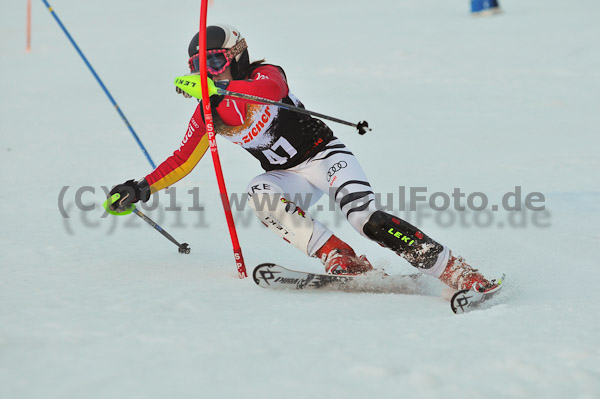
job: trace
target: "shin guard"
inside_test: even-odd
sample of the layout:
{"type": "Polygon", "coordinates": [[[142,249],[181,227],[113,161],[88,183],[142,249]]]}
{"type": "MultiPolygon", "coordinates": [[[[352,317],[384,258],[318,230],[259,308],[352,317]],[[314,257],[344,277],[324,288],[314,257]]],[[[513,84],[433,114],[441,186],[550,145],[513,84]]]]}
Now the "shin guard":
{"type": "Polygon", "coordinates": [[[372,214],[370,218],[363,228],[365,235],[381,245],[392,250],[405,259],[413,266],[417,268],[422,269],[424,273],[435,275],[437,278],[443,269],[439,270],[441,264],[447,262],[448,250],[442,245],[436,242],[415,227],[403,220],[381,211],[377,211],[372,214]]]}

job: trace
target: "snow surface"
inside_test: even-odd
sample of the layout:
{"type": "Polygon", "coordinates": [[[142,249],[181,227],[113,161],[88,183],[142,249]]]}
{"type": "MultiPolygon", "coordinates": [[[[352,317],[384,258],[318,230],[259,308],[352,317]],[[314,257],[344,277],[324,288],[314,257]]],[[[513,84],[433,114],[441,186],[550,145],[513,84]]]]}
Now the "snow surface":
{"type": "MultiPolygon", "coordinates": [[[[546,212],[518,214],[519,226],[508,226],[509,213],[498,212],[492,225],[477,227],[472,222],[449,225],[432,213],[418,224],[430,235],[452,248],[488,275],[509,275],[503,299],[487,310],[456,316],[440,296],[329,292],[279,292],[258,288],[250,279],[238,280],[211,162],[207,157],[177,188],[176,202],[182,212],[165,211],[171,197],[160,195],[162,211],[147,212],[180,241],[189,242],[193,253],[180,256],[173,245],[136,217],[103,217],[100,208],[83,212],[74,204],[78,187],[94,187],[95,193],[83,192],[83,205],[100,204],[104,199],[103,187],[143,176],[151,170],[146,159],[82,61],[41,2],[33,3],[33,51],[25,54],[25,1],[4,2],[0,15],[1,168],[0,315],[0,398],[304,398],[308,397],[351,398],[600,398],[599,301],[599,180],[600,6],[597,1],[501,0],[504,14],[488,18],[472,18],[467,1],[376,0],[365,3],[341,1],[217,1],[209,11],[209,23],[225,22],[237,26],[248,40],[252,58],[264,58],[285,68],[293,91],[311,109],[352,120],[367,119],[375,131],[361,137],[350,127],[330,124],[359,158],[377,191],[395,193],[399,186],[426,186],[429,192],[484,192],[496,203],[502,194],[520,185],[524,193],[539,192],[545,195],[546,212]],[[197,201],[206,212],[187,211],[197,201]],[[187,192],[197,186],[197,198],[187,192]]],[[[51,3],[117,101],[157,164],[178,147],[196,103],[174,94],[173,77],[187,72],[187,45],[198,23],[199,1],[92,1],[58,0],[51,3]]],[[[319,270],[318,261],[308,260],[267,231],[248,210],[235,213],[247,267],[266,261],[280,262],[296,269],[319,270]]],[[[411,273],[411,266],[390,252],[358,236],[336,213],[322,211],[316,216],[336,227],[335,232],[390,273],[411,273]]],[[[261,172],[258,163],[239,148],[219,140],[229,193],[243,193],[249,180],[261,172]]],[[[431,292],[443,289],[433,280],[431,292]]]]}

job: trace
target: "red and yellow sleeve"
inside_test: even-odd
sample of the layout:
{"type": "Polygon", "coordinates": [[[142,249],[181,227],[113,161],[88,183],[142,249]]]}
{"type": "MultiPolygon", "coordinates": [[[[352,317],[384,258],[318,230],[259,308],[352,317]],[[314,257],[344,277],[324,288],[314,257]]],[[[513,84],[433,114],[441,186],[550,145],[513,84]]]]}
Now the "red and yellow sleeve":
{"type": "MultiPolygon", "coordinates": [[[[188,129],[178,150],[149,174],[145,178],[149,185],[152,193],[159,191],[176,183],[192,171],[206,152],[209,147],[208,137],[202,115],[202,108],[198,106],[188,125],[188,129]]],[[[265,65],[256,69],[248,81],[232,81],[227,90],[263,97],[273,100],[280,100],[288,95],[288,87],[282,72],[276,67],[269,65],[265,65]]],[[[243,100],[225,97],[233,102],[240,102],[240,107],[227,107],[224,100],[216,109],[225,124],[236,125],[244,122],[246,115],[246,103],[256,103],[252,101],[243,100]]]]}
{"type": "Polygon", "coordinates": [[[166,160],[162,163],[152,172],[145,177],[150,187],[152,194],[176,183],[191,172],[206,152],[209,147],[208,137],[202,117],[202,108],[198,106],[188,125],[188,129],[179,148],[166,160]]]}

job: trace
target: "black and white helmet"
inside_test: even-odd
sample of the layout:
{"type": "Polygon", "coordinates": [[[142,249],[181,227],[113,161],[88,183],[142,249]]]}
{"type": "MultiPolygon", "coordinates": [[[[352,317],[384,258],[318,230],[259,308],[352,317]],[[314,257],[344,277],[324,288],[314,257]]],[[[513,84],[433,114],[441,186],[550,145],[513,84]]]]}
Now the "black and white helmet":
{"type": "MultiPolygon", "coordinates": [[[[239,31],[232,26],[225,24],[212,25],[207,27],[207,52],[210,56],[212,49],[214,54],[221,50],[228,50],[224,52],[221,52],[226,59],[226,66],[230,65],[233,79],[244,79],[248,76],[250,67],[249,56],[245,40],[239,31]]],[[[191,72],[196,72],[198,69],[197,55],[199,50],[198,42],[200,34],[196,33],[189,44],[188,50],[188,54],[190,58],[189,64],[191,72]]],[[[207,60],[210,74],[211,60],[207,60]]]]}

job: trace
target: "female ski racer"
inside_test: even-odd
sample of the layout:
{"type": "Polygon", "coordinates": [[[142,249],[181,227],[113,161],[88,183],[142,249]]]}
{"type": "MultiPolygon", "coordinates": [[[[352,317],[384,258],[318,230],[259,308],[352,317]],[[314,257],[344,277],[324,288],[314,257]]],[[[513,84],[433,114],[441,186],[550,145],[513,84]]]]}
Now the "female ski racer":
{"type": "MultiPolygon", "coordinates": [[[[248,185],[249,204],[258,218],[271,230],[308,256],[320,259],[329,274],[358,274],[372,271],[373,267],[364,255],[358,257],[354,250],[322,224],[296,205],[302,198],[311,207],[325,192],[337,203],[351,225],[362,235],[397,253],[421,272],[436,277],[455,290],[473,288],[484,292],[495,285],[443,245],[435,241],[416,227],[397,217],[376,209],[374,192],[357,159],[324,122],[309,116],[275,106],[215,95],[211,99],[216,133],[241,146],[260,161],[265,173],[255,177],[248,185]]],[[[281,67],[267,64],[263,60],[250,63],[246,42],[238,30],[231,26],[222,24],[207,27],[207,67],[210,77],[217,85],[230,91],[253,95],[301,107],[302,103],[290,92],[285,73],[281,67]]],[[[152,172],[138,181],[130,180],[114,187],[109,194],[121,193],[120,199],[111,205],[112,211],[121,212],[137,201],[148,201],[151,194],[172,185],[190,173],[204,155],[209,145],[200,104],[191,119],[182,144],[172,155],[152,172]]],[[[188,47],[190,72],[199,72],[198,37],[196,33],[188,47]]],[[[178,88],[179,93],[190,96],[178,88]]]]}

